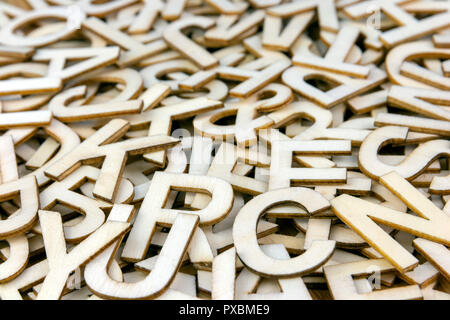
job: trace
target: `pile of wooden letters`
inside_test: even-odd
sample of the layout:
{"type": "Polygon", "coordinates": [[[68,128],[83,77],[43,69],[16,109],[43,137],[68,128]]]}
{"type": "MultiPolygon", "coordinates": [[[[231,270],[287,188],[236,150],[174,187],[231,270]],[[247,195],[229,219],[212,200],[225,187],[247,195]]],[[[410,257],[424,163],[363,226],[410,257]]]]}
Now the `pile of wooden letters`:
{"type": "Polygon", "coordinates": [[[271,299],[450,299],[450,5],[449,1],[401,0],[1,0],[0,9],[0,299],[271,299]]]}

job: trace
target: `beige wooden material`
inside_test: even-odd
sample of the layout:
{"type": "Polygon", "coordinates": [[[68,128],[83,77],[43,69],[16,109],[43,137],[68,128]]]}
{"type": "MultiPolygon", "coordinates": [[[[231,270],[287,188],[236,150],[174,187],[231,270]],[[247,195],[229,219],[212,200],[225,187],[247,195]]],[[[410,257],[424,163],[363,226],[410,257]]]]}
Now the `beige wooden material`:
{"type": "Polygon", "coordinates": [[[70,36],[76,32],[77,28],[85,18],[85,13],[78,9],[76,15],[71,13],[71,11],[65,8],[59,7],[49,7],[41,9],[23,13],[15,18],[10,23],[3,27],[1,31],[0,42],[6,45],[30,47],[41,47],[55,42],[63,38],[70,36]],[[50,17],[67,20],[65,27],[57,32],[34,38],[20,36],[13,32],[22,26],[34,21],[50,17]],[[69,23],[69,18],[73,20],[69,23]]]}
{"type": "MultiPolygon", "coordinates": [[[[409,87],[428,89],[435,88],[435,81],[423,81],[409,77],[401,72],[403,65],[412,58],[436,58],[440,57],[449,59],[450,49],[439,48],[435,48],[432,42],[428,40],[412,42],[400,45],[390,50],[385,59],[386,71],[390,79],[394,84],[409,87]]],[[[445,82],[445,77],[439,76],[445,82]]],[[[435,73],[434,77],[438,77],[439,75],[435,73]]],[[[429,75],[426,79],[430,79],[429,75]]]]}
{"type": "Polygon", "coordinates": [[[449,48],[450,46],[450,37],[446,34],[434,34],[432,38],[434,46],[440,48],[449,48]]]}
{"type": "Polygon", "coordinates": [[[434,266],[427,261],[417,266],[414,270],[404,273],[405,274],[398,273],[398,276],[406,282],[410,284],[418,284],[422,288],[426,287],[431,283],[437,280],[439,276],[439,272],[434,266]]]}
{"type": "Polygon", "coordinates": [[[0,137],[0,184],[3,184],[17,180],[19,178],[17,169],[16,158],[13,141],[11,137],[7,135],[0,137]]]}
{"type": "Polygon", "coordinates": [[[0,5],[0,298],[21,300],[52,299],[232,300],[389,299],[449,300],[450,289],[449,261],[450,199],[449,141],[450,90],[450,4],[446,1],[378,0],[111,0],[5,0],[0,5]]]}
{"type": "Polygon", "coordinates": [[[244,204],[244,199],[243,194],[242,194],[238,192],[234,192],[234,197],[233,206],[229,214],[220,222],[214,225],[212,229],[215,232],[217,232],[225,230],[229,230],[233,225],[236,216],[244,204]]]}
{"type": "MultiPolygon", "coordinates": [[[[211,227],[203,227],[204,232],[211,246],[211,250],[221,252],[233,246],[234,245],[232,233],[232,226],[225,230],[217,231],[213,231],[211,227]]],[[[256,231],[256,235],[258,239],[263,238],[267,238],[267,236],[272,235],[278,230],[278,225],[264,220],[265,219],[260,219],[258,223],[256,231]]],[[[295,242],[298,244],[298,241],[295,242]]],[[[276,238],[277,240],[280,238],[276,238]]]]}
{"type": "Polygon", "coordinates": [[[335,40],[328,50],[326,54],[323,58],[314,56],[308,57],[301,55],[295,55],[293,58],[293,64],[305,67],[313,68],[346,75],[354,77],[366,79],[369,75],[370,69],[369,67],[345,63],[344,60],[348,55],[350,50],[359,36],[359,31],[356,27],[346,26],[340,30],[335,40]]]}
{"type": "Polygon", "coordinates": [[[436,159],[441,156],[448,156],[450,153],[450,142],[446,140],[433,140],[421,144],[412,152],[398,165],[391,165],[384,163],[377,158],[377,153],[381,147],[389,143],[393,143],[400,144],[404,143],[408,134],[408,128],[391,126],[387,126],[375,130],[366,138],[361,146],[358,158],[360,168],[363,173],[372,178],[377,180],[382,176],[392,171],[396,172],[406,179],[411,180],[415,178],[421,173],[436,159]]]}
{"type": "Polygon", "coordinates": [[[175,218],[170,232],[157,261],[151,273],[144,280],[134,283],[125,283],[116,281],[110,278],[106,271],[108,266],[108,261],[118,247],[111,246],[100,255],[86,267],[86,280],[90,289],[97,295],[103,298],[128,299],[147,299],[154,298],[162,294],[169,286],[180,266],[183,257],[199,220],[198,216],[190,214],[180,213],[175,218]]]}
{"type": "MultiPolygon", "coordinates": [[[[129,280],[129,277],[122,277],[125,279],[116,279],[108,274],[107,269],[110,260],[116,252],[121,241],[118,240],[87,265],[85,271],[85,278],[88,286],[95,288],[92,290],[111,291],[111,286],[116,287],[133,287],[134,290],[139,290],[139,285],[134,285],[130,283],[124,283],[123,280],[129,280]],[[106,285],[99,281],[99,276],[105,281],[106,285]]],[[[125,222],[130,220],[134,214],[134,210],[132,206],[115,206],[112,213],[107,220],[125,222]]],[[[153,256],[159,259],[154,262],[151,267],[147,266],[145,268],[150,271],[156,268],[156,264],[161,259],[157,256],[153,256]]],[[[137,282],[141,281],[148,284],[148,279],[144,276],[132,282],[137,282]]],[[[125,298],[114,295],[114,298],[125,298]]],[[[139,269],[144,265],[140,264],[139,269]]],[[[121,292],[126,292],[123,288],[121,292]]],[[[165,259],[163,256],[161,260],[165,259]]],[[[175,277],[174,282],[177,281],[175,277]]],[[[145,260],[140,263],[143,263],[145,260]]]]}
{"type": "Polygon", "coordinates": [[[116,222],[112,221],[107,222],[95,232],[74,248],[67,254],[60,214],[53,212],[40,210],[39,217],[43,232],[44,241],[49,268],[49,272],[45,278],[43,285],[38,295],[37,299],[59,299],[65,286],[68,275],[78,267],[92,258],[116,239],[129,230],[129,223],[116,222]]]}
{"type": "Polygon", "coordinates": [[[89,73],[70,82],[69,83],[70,86],[87,83],[88,84],[93,82],[99,84],[104,82],[117,84],[116,88],[120,90],[117,95],[113,96],[109,100],[106,93],[102,95],[98,94],[94,98],[88,100],[93,103],[107,101],[111,102],[116,101],[124,101],[135,98],[138,96],[143,88],[143,80],[140,75],[136,70],[129,68],[125,68],[120,70],[105,70],[105,72],[99,72],[89,73]],[[102,100],[101,96],[105,97],[102,100]]]}
{"type": "Polygon", "coordinates": [[[178,73],[181,72],[191,74],[195,74],[199,70],[197,66],[189,61],[185,59],[176,58],[172,60],[159,62],[142,69],[140,72],[144,80],[145,87],[149,87],[156,84],[164,84],[170,86],[172,91],[178,91],[180,82],[185,80],[187,78],[183,77],[181,81],[181,79],[175,79],[171,77],[167,80],[161,80],[162,77],[168,74],[178,73]]]}
{"type": "Polygon", "coordinates": [[[168,193],[171,189],[180,191],[203,192],[208,192],[211,196],[211,200],[205,208],[197,211],[192,211],[193,214],[199,215],[201,225],[210,225],[218,222],[224,218],[231,210],[233,198],[233,193],[230,185],[223,180],[208,176],[199,176],[183,174],[173,174],[157,172],[153,177],[152,182],[139,212],[135,223],[126,243],[122,254],[122,258],[130,261],[139,261],[144,257],[149,245],[157,224],[162,225],[171,225],[179,213],[184,212],[176,209],[164,208],[168,193]],[[147,239],[147,241],[142,241],[142,239],[147,239]]]}
{"type": "Polygon", "coordinates": [[[312,20],[314,14],[311,12],[306,12],[292,17],[286,27],[282,30],[283,17],[277,17],[269,15],[265,15],[263,30],[263,46],[267,49],[288,51],[298,37],[307,27],[312,20]]]}
{"type": "Polygon", "coordinates": [[[260,245],[277,244],[282,244],[286,249],[288,253],[293,254],[300,254],[304,252],[304,239],[305,241],[304,235],[299,233],[295,236],[288,236],[281,234],[273,233],[260,238],[259,238],[258,242],[260,245]]]}
{"type": "Polygon", "coordinates": [[[330,230],[331,224],[331,219],[316,218],[311,218],[308,222],[308,227],[306,231],[304,245],[305,250],[309,249],[314,243],[316,241],[325,241],[329,239],[330,230]]]}
{"type": "Polygon", "coordinates": [[[16,277],[25,269],[28,262],[29,252],[29,245],[27,237],[23,234],[19,235],[16,235],[6,239],[9,245],[8,249],[8,253],[6,256],[7,260],[3,262],[0,266],[0,283],[6,283],[10,281],[16,277]]]}
{"type": "MultiPolygon", "coordinates": [[[[80,3],[79,4],[85,13],[86,12],[88,15],[102,17],[111,13],[113,13],[136,2],[136,0],[117,0],[111,1],[104,3],[97,3],[92,0],[85,0],[80,3]]],[[[64,5],[78,3],[71,0],[52,0],[52,3],[59,5],[64,5]]],[[[37,0],[32,0],[35,1],[37,0]]]]}
{"type": "Polygon", "coordinates": [[[234,40],[252,28],[258,25],[263,21],[265,13],[264,10],[256,10],[250,14],[239,17],[238,15],[221,15],[216,22],[216,26],[208,30],[205,34],[205,39],[221,44],[226,44],[234,40]],[[235,21],[239,19],[239,23],[235,21]]]}
{"type": "MultiPolygon", "coordinates": [[[[216,109],[222,107],[222,102],[213,100],[206,98],[198,98],[194,99],[191,99],[175,104],[159,108],[155,108],[137,115],[132,115],[123,118],[129,121],[132,127],[141,127],[150,122],[150,127],[148,133],[149,138],[153,136],[170,134],[172,121],[188,118],[198,114],[216,109]]],[[[145,154],[144,159],[161,166],[165,164],[165,152],[159,152],[157,153],[145,154]]]]}
{"type": "Polygon", "coordinates": [[[266,209],[278,203],[292,202],[304,206],[311,215],[326,209],[328,206],[328,201],[317,193],[305,188],[291,188],[287,189],[281,189],[264,193],[249,201],[241,210],[236,218],[233,228],[233,237],[237,254],[247,268],[261,275],[268,277],[292,277],[304,274],[318,268],[328,260],[334,249],[335,245],[335,241],[329,240],[321,241],[314,241],[309,249],[304,253],[298,257],[287,260],[280,260],[271,258],[263,253],[258,245],[255,232],[257,222],[266,209]],[[318,201],[321,197],[322,201],[318,201]]]}
{"type": "MultiPolygon", "coordinates": [[[[191,155],[189,163],[189,174],[196,175],[206,175],[208,171],[212,158],[213,141],[210,138],[194,136],[191,149],[191,155]]],[[[185,200],[185,205],[189,207],[194,199],[196,193],[186,193],[185,200]]],[[[236,204],[236,196],[233,203],[236,204]]]]}
{"type": "Polygon", "coordinates": [[[374,8],[378,8],[393,20],[400,26],[384,32],[380,35],[380,39],[387,48],[393,47],[401,43],[419,38],[434,32],[448,27],[449,23],[449,17],[448,12],[432,15],[426,19],[417,20],[413,15],[411,15],[402,9],[399,5],[410,1],[407,0],[397,0],[393,1],[387,0],[372,0],[354,4],[344,8],[344,13],[353,19],[358,19],[366,17],[372,14],[374,8]]]}
{"type": "Polygon", "coordinates": [[[270,65],[259,71],[248,70],[224,66],[220,66],[217,71],[220,78],[235,80],[244,81],[231,89],[229,95],[234,97],[245,98],[249,96],[278,78],[291,64],[290,60],[280,59],[270,65]]]}
{"type": "MultiPolygon", "coordinates": [[[[311,296],[304,282],[301,277],[287,278],[289,279],[280,278],[276,279],[280,292],[275,291],[262,293],[259,292],[253,293],[260,283],[262,277],[252,272],[245,268],[240,273],[236,280],[236,293],[237,299],[244,300],[272,299],[277,300],[312,300],[311,296]]],[[[274,259],[283,260],[289,260],[290,258],[286,248],[280,244],[266,244],[261,247],[264,253],[274,259]]]]}
{"type": "Polygon", "coordinates": [[[37,169],[44,165],[57,151],[60,145],[54,138],[48,137],[41,145],[26,162],[25,166],[30,169],[37,169]]]}
{"type": "Polygon", "coordinates": [[[287,59],[286,55],[276,51],[270,50],[265,49],[262,44],[262,37],[259,35],[255,35],[247,38],[242,42],[246,49],[250,51],[258,59],[250,61],[244,61],[243,67],[244,65],[247,69],[254,70],[258,70],[263,68],[269,65],[278,60],[283,59],[287,59]]]}
{"type": "Polygon", "coordinates": [[[446,193],[448,188],[447,183],[447,176],[448,176],[450,172],[447,170],[443,170],[437,174],[432,172],[428,173],[424,173],[420,175],[411,182],[415,187],[420,188],[430,188],[432,182],[434,178],[438,178],[435,183],[435,188],[438,188],[432,190],[434,194],[440,194],[438,193],[444,194],[446,193]],[[445,184],[443,184],[438,181],[444,181],[445,184]],[[440,186],[436,187],[436,182],[440,186]]]}
{"type": "Polygon", "coordinates": [[[39,49],[33,56],[33,61],[49,61],[49,76],[60,78],[64,80],[68,80],[74,78],[87,72],[93,71],[111,64],[118,60],[120,51],[119,47],[107,47],[103,48],[82,48],[60,49],[39,49]],[[76,61],[83,60],[66,68],[67,61],[73,61],[76,61]]]}
{"type": "MultiPolygon", "coordinates": [[[[334,162],[331,161],[326,158],[318,156],[306,156],[294,155],[294,160],[300,164],[306,167],[317,168],[331,168],[336,166],[334,162]]],[[[289,137],[288,137],[277,130],[271,129],[266,130],[262,130],[258,133],[261,140],[271,146],[272,141],[281,140],[289,140],[289,137]]],[[[278,114],[278,112],[275,112],[270,115],[278,114]]],[[[318,108],[322,111],[326,112],[324,109],[318,108]]],[[[292,104],[288,107],[282,109],[285,110],[291,106],[292,104]]]]}
{"type": "Polygon", "coordinates": [[[26,62],[28,63],[19,63],[11,64],[6,66],[0,67],[0,79],[7,79],[13,77],[21,77],[21,79],[12,79],[0,81],[0,86],[3,86],[2,91],[4,95],[15,94],[20,94],[30,92],[37,92],[37,95],[24,96],[18,97],[10,96],[9,99],[2,101],[2,112],[12,112],[33,110],[45,104],[51,97],[51,93],[41,93],[44,92],[55,92],[61,88],[61,80],[59,79],[47,77],[48,68],[45,64],[26,62]],[[27,79],[30,78],[43,78],[38,80],[34,79],[27,79]]]}
{"type": "Polygon", "coordinates": [[[19,195],[21,205],[20,209],[12,214],[8,219],[0,221],[0,238],[5,239],[24,232],[30,229],[37,220],[37,212],[39,204],[38,193],[38,188],[35,177],[31,176],[28,176],[23,178],[6,183],[0,184],[0,200],[3,201],[11,199],[19,195]]]}
{"type": "Polygon", "coordinates": [[[333,0],[307,0],[305,1],[288,3],[273,7],[268,9],[268,14],[276,16],[285,17],[296,15],[300,13],[316,10],[318,11],[318,16],[320,27],[324,30],[333,32],[337,32],[339,27],[339,23],[335,5],[333,0]]]}
{"type": "Polygon", "coordinates": [[[181,81],[178,86],[181,89],[185,90],[189,90],[191,91],[202,87],[206,85],[212,81],[216,76],[215,68],[211,68],[214,70],[209,70],[201,71],[197,72],[190,76],[186,79],[181,81]]]}
{"type": "Polygon", "coordinates": [[[154,27],[158,15],[161,12],[164,6],[162,1],[157,0],[155,1],[146,1],[139,13],[133,21],[127,30],[129,34],[144,34],[154,27]]]}
{"type": "MultiPolygon", "coordinates": [[[[184,173],[186,170],[187,162],[187,158],[185,153],[179,145],[167,151],[167,159],[168,163],[164,171],[168,173],[184,173]]],[[[133,200],[133,202],[138,202],[143,200],[149,188],[151,182],[145,177],[146,182],[136,185],[133,200]]],[[[170,208],[173,204],[178,193],[178,191],[170,191],[168,198],[166,202],[166,207],[170,208]]],[[[153,171],[158,167],[152,164],[151,164],[153,171]]],[[[148,165],[149,163],[142,161],[148,165]]]]}
{"type": "Polygon", "coordinates": [[[167,0],[166,4],[164,7],[162,14],[162,18],[166,20],[170,20],[170,21],[178,19],[180,17],[187,2],[187,0],[167,0]]]}
{"type": "Polygon", "coordinates": [[[236,14],[241,14],[247,9],[248,5],[246,2],[237,2],[226,0],[206,0],[207,3],[219,11],[223,14],[229,14],[227,15],[236,14]]]}
{"type": "Polygon", "coordinates": [[[42,77],[44,78],[21,79],[0,80],[0,96],[6,95],[23,94],[44,93],[55,92],[61,89],[62,84],[61,79],[53,77],[42,77]]]}
{"type": "MultiPolygon", "coordinates": [[[[233,172],[233,169],[238,161],[261,167],[268,167],[270,163],[270,158],[265,154],[260,153],[254,150],[249,150],[237,147],[231,144],[224,142],[220,146],[214,158],[208,171],[207,176],[219,178],[226,181],[231,184],[234,190],[244,193],[254,195],[264,193],[267,189],[267,183],[263,181],[259,181],[253,178],[239,175],[233,172]]],[[[209,199],[205,195],[197,194],[191,204],[191,207],[196,208],[203,208],[206,200],[206,204],[209,199]]]]}
{"type": "MultiPolygon", "coordinates": [[[[93,190],[95,186],[94,182],[90,182],[89,179],[82,185],[80,186],[80,190],[82,194],[88,197],[96,200],[100,204],[101,208],[105,208],[107,210],[112,208],[113,204],[130,203],[134,196],[134,190],[132,182],[128,179],[122,178],[119,187],[115,201],[111,203],[97,199],[93,196],[93,190]]],[[[88,176],[92,172],[93,181],[97,179],[101,170],[92,170],[92,167],[85,171],[89,171],[88,176]]],[[[81,168],[77,170],[80,175],[85,174],[81,168]]]]}
{"type": "Polygon", "coordinates": [[[367,300],[404,299],[413,300],[422,298],[422,294],[419,286],[415,285],[406,286],[368,292],[362,294],[358,292],[353,279],[353,276],[367,276],[374,272],[388,272],[394,270],[394,267],[385,259],[376,259],[368,260],[324,267],[324,271],[328,286],[334,299],[339,300],[349,299],[356,300],[367,300]]]}
{"type": "Polygon", "coordinates": [[[397,126],[408,127],[411,131],[429,133],[436,134],[444,136],[450,136],[450,122],[448,121],[430,119],[426,118],[384,113],[381,113],[377,115],[375,121],[375,125],[380,126],[397,126]]]}
{"type": "Polygon", "coordinates": [[[426,287],[422,289],[423,299],[426,300],[450,300],[450,296],[449,294],[439,290],[435,290],[436,284],[437,286],[437,280],[426,287]]]}
{"type": "Polygon", "coordinates": [[[0,130],[10,129],[12,128],[19,127],[44,126],[49,124],[52,118],[51,112],[47,111],[29,111],[27,112],[22,112],[4,113],[0,114],[0,130]]]}
{"type": "Polygon", "coordinates": [[[422,19],[410,25],[408,24],[390,31],[383,33],[380,37],[380,39],[386,47],[391,47],[410,40],[414,40],[437,31],[447,28],[449,26],[449,22],[450,14],[447,12],[439,14],[433,15],[427,19],[422,19]]]}
{"type": "Polygon", "coordinates": [[[347,102],[353,112],[358,113],[356,114],[362,113],[366,113],[386,104],[387,102],[387,90],[381,90],[375,92],[364,95],[359,96],[348,100],[347,102]]]}
{"type": "Polygon", "coordinates": [[[400,69],[401,74],[413,79],[426,83],[434,87],[444,90],[450,89],[450,80],[449,80],[434,72],[418,65],[414,63],[408,62],[403,62],[403,63],[400,69]]]}
{"type": "Polygon", "coordinates": [[[122,67],[124,67],[135,64],[142,59],[152,56],[162,51],[167,47],[166,44],[161,41],[156,41],[149,44],[145,45],[135,40],[126,34],[119,31],[110,29],[102,20],[94,17],[91,17],[83,21],[82,26],[97,35],[103,38],[109,42],[111,42],[117,45],[123,49],[120,54],[117,64],[122,67]]]}
{"type": "Polygon", "coordinates": [[[372,181],[364,176],[363,174],[357,172],[349,171],[347,173],[347,180],[346,184],[316,186],[314,191],[318,191],[328,199],[334,198],[337,193],[345,193],[357,195],[370,195],[372,185],[372,181]]]}
{"type": "MultiPolygon", "coordinates": [[[[291,103],[280,110],[273,112],[268,115],[275,123],[274,127],[279,127],[284,126],[297,119],[298,118],[303,119],[309,119],[315,123],[302,132],[301,139],[304,140],[309,140],[314,139],[315,135],[311,134],[312,138],[308,138],[308,133],[314,132],[318,129],[326,129],[332,125],[333,118],[331,112],[322,108],[315,104],[307,101],[300,101],[291,103]]],[[[291,136],[288,132],[289,126],[286,126],[286,135],[291,136]]]]}
{"type": "Polygon", "coordinates": [[[274,123],[268,116],[263,116],[255,117],[260,112],[277,110],[287,105],[292,99],[292,93],[290,89],[280,84],[269,84],[249,97],[238,102],[225,104],[224,108],[197,116],[193,122],[194,128],[198,134],[220,140],[224,140],[229,141],[234,138],[240,147],[255,145],[257,141],[256,131],[267,128],[274,123]],[[235,125],[218,125],[214,123],[219,120],[230,115],[236,115],[235,125]],[[271,98],[265,99],[260,98],[265,94],[274,94],[271,98]]]}
{"type": "Polygon", "coordinates": [[[447,280],[450,279],[450,253],[448,249],[444,245],[424,239],[420,238],[416,238],[413,242],[415,249],[423,255],[432,265],[436,267],[439,271],[447,280]]]}
{"type": "Polygon", "coordinates": [[[35,51],[33,48],[16,46],[0,46],[0,56],[10,57],[14,58],[23,59],[28,58],[33,55],[35,51]]]}
{"type": "Polygon", "coordinates": [[[271,7],[275,5],[277,5],[282,1],[280,0],[250,0],[250,4],[251,3],[253,7],[258,8],[266,8],[271,7]]]}
{"type": "Polygon", "coordinates": [[[45,170],[45,174],[55,180],[59,181],[63,179],[79,167],[84,163],[94,163],[100,160],[103,164],[100,175],[97,181],[93,192],[96,197],[108,201],[113,201],[116,195],[118,186],[118,182],[126,160],[127,154],[136,155],[143,154],[151,150],[156,150],[166,148],[174,145],[179,141],[173,138],[165,136],[158,136],[130,139],[124,141],[113,143],[125,134],[130,125],[126,120],[116,119],[111,121],[70,152],[54,163],[49,168],[45,170]]]}
{"type": "Polygon", "coordinates": [[[449,218],[430,201],[405,180],[394,171],[384,176],[380,180],[388,189],[402,200],[412,210],[421,217],[409,215],[347,195],[342,195],[332,200],[331,201],[332,208],[336,215],[354,230],[375,249],[394,265],[396,269],[403,273],[412,269],[417,266],[419,261],[381,229],[375,222],[390,226],[396,229],[400,229],[412,234],[445,244],[448,244],[450,240],[446,231],[450,222],[449,218]]]}
{"type": "Polygon", "coordinates": [[[444,74],[444,75],[448,77],[450,74],[450,64],[449,60],[447,60],[442,63],[442,70],[444,74]]]}
{"type": "Polygon", "coordinates": [[[84,105],[77,107],[68,107],[66,104],[77,97],[83,97],[86,93],[86,86],[78,86],[65,91],[66,92],[60,94],[53,98],[49,104],[49,108],[58,120],[66,122],[76,122],[101,118],[109,118],[115,116],[140,113],[142,109],[142,100],[114,101],[107,101],[109,103],[84,105]]]}
{"type": "Polygon", "coordinates": [[[32,287],[32,285],[44,279],[48,272],[48,263],[47,259],[44,260],[26,268],[22,273],[15,278],[3,284],[0,284],[0,295],[3,300],[22,300],[22,297],[19,291],[20,290],[28,289],[32,287]]]}
{"type": "Polygon", "coordinates": [[[154,108],[158,104],[169,94],[170,94],[170,87],[167,86],[163,84],[156,84],[152,86],[151,86],[139,96],[139,99],[142,99],[143,103],[143,107],[142,112],[148,111],[154,108]]]}
{"type": "Polygon", "coordinates": [[[402,212],[407,212],[407,205],[392,192],[382,184],[374,181],[372,179],[372,182],[371,189],[375,197],[379,199],[385,201],[380,203],[380,205],[396,210],[402,212]]]}
{"type": "MultiPolygon", "coordinates": [[[[169,287],[161,295],[153,300],[202,300],[199,298],[197,298],[196,289],[196,280],[194,275],[179,272],[175,274],[173,281],[169,287]]],[[[124,281],[128,283],[133,283],[137,282],[142,281],[146,278],[147,274],[146,272],[138,271],[128,272],[124,274],[124,281]]]]}
{"type": "Polygon", "coordinates": [[[232,248],[216,256],[213,261],[212,268],[212,285],[211,294],[213,300],[234,300],[234,296],[236,271],[236,252],[235,248],[232,248]]]}
{"type": "Polygon", "coordinates": [[[429,192],[435,194],[449,194],[450,192],[450,176],[446,175],[445,177],[433,177],[433,178],[429,187],[429,192]]]}
{"type": "MultiPolygon", "coordinates": [[[[96,181],[100,174],[100,170],[90,166],[82,166],[60,182],[57,181],[53,183],[40,193],[40,209],[48,210],[55,206],[55,204],[60,203],[84,215],[84,218],[77,224],[68,226],[64,226],[65,241],[78,243],[101,226],[105,220],[105,215],[102,209],[111,207],[111,205],[98,200],[93,199],[78,193],[71,190],[83,184],[85,180],[96,181]]],[[[123,201],[124,198],[130,198],[133,193],[132,185],[128,183],[125,179],[121,179],[120,185],[118,191],[117,198],[123,201]]],[[[32,230],[41,234],[41,227],[36,227],[32,230]]]]}
{"type": "Polygon", "coordinates": [[[286,188],[290,186],[291,182],[298,183],[311,183],[315,184],[320,183],[340,183],[346,181],[346,169],[342,168],[291,168],[292,158],[294,154],[309,155],[338,154],[347,154],[351,152],[351,146],[350,141],[315,141],[279,140],[272,143],[272,156],[270,168],[269,190],[273,190],[281,188],[286,188]]]}
{"type": "Polygon", "coordinates": [[[450,111],[444,107],[442,107],[450,104],[450,95],[448,91],[433,90],[396,86],[392,86],[388,94],[388,103],[393,106],[412,111],[435,119],[450,121],[450,111]]]}
{"type": "Polygon", "coordinates": [[[184,18],[177,21],[173,22],[165,29],[163,37],[164,39],[170,46],[195,63],[202,69],[208,69],[218,65],[218,60],[207,51],[199,46],[182,34],[181,30],[185,28],[190,28],[195,26],[207,29],[214,25],[214,20],[204,17],[194,17],[190,18],[184,18]]]}
{"type": "MultiPolygon", "coordinates": [[[[56,155],[44,165],[38,169],[30,173],[31,176],[35,176],[38,184],[40,186],[48,182],[50,179],[44,175],[44,170],[60,159],[63,155],[67,153],[77,146],[80,142],[80,140],[76,133],[67,126],[53,118],[49,125],[42,128],[45,132],[59,142],[61,145],[56,155]]],[[[37,128],[33,128],[21,129],[17,128],[6,131],[5,134],[11,136],[15,145],[19,145],[30,138],[37,130],[37,128]]]]}
{"type": "Polygon", "coordinates": [[[189,256],[189,260],[190,260],[194,268],[201,270],[211,270],[212,264],[213,264],[214,254],[205,232],[204,232],[202,228],[197,228],[193,235],[191,243],[188,247],[187,252],[189,256]]]}
{"type": "Polygon", "coordinates": [[[353,78],[348,76],[336,74],[328,71],[324,71],[305,67],[296,66],[288,69],[282,74],[282,81],[289,86],[296,92],[302,95],[324,107],[330,108],[348,99],[374,88],[385,81],[386,77],[386,73],[374,66],[370,66],[370,71],[368,77],[364,79],[353,78]],[[306,79],[324,79],[333,83],[338,83],[338,86],[325,92],[307,83],[306,79]]]}

